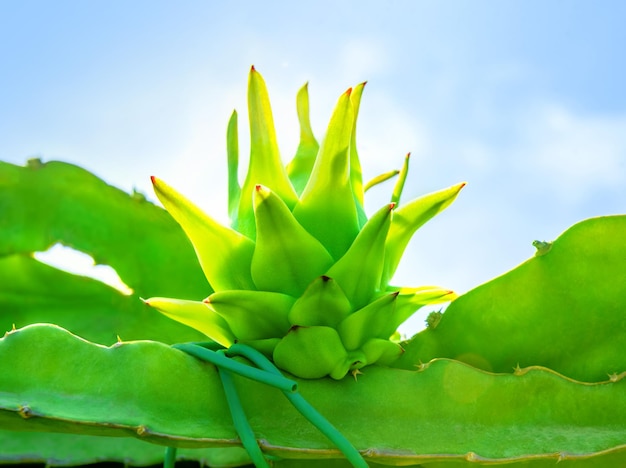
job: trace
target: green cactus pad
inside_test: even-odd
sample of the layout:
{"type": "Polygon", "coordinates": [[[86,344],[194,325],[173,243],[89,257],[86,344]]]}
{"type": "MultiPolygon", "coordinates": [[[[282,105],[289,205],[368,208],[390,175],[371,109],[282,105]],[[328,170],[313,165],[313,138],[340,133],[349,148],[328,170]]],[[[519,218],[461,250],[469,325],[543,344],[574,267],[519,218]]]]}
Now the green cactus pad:
{"type": "Polygon", "coordinates": [[[460,359],[476,367],[497,372],[510,372],[518,366],[538,365],[547,367],[575,379],[592,382],[604,380],[610,375],[626,371],[626,318],[626,241],[626,216],[608,216],[589,219],[574,225],[553,242],[550,251],[540,256],[534,256],[513,270],[465,294],[449,306],[436,327],[426,329],[404,345],[407,351],[396,365],[407,368],[436,357],[460,359]]]}
{"type": "MultiPolygon", "coordinates": [[[[331,379],[299,380],[300,392],[364,454],[368,462],[405,465],[438,462],[453,462],[471,465],[517,462],[523,466],[572,460],[585,466],[584,461],[626,463],[626,380],[623,375],[595,384],[580,383],[543,368],[530,368],[507,374],[491,374],[455,361],[439,359],[412,371],[370,366],[362,376],[337,382],[331,379]]],[[[55,326],[38,325],[11,332],[0,340],[0,372],[3,391],[0,395],[0,425],[13,430],[75,432],[84,434],[134,437],[145,441],[182,447],[230,447],[239,446],[215,368],[172,348],[151,341],[134,342],[105,347],[91,344],[55,326]]],[[[281,458],[337,458],[341,454],[294,410],[279,391],[242,378],[234,379],[250,421],[264,452],[281,458]]]]}

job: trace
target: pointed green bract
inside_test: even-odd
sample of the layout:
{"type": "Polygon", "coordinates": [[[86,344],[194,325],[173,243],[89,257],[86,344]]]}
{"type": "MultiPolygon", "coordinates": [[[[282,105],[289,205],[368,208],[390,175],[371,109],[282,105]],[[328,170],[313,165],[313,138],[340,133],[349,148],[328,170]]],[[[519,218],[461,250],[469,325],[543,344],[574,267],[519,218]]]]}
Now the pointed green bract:
{"type": "Polygon", "coordinates": [[[233,111],[227,127],[227,149],[228,183],[228,211],[231,219],[237,219],[237,214],[238,206],[240,202],[241,190],[238,179],[238,166],[239,158],[238,135],[238,128],[237,123],[238,121],[237,112],[233,111]]]}
{"type": "Polygon", "coordinates": [[[410,153],[406,155],[402,169],[400,170],[398,179],[395,184],[391,199],[391,203],[399,204],[401,195],[403,190],[404,186],[408,173],[410,153]]]}
{"type": "Polygon", "coordinates": [[[238,291],[226,291],[214,293],[205,300],[205,304],[219,315],[226,321],[236,337],[242,340],[261,340],[284,335],[290,328],[287,316],[289,311],[295,300],[287,295],[273,292],[261,291],[250,291],[240,290],[238,291]]]}
{"type": "Polygon", "coordinates": [[[356,142],[356,135],[357,121],[362,94],[366,83],[363,82],[353,88],[351,95],[351,100],[354,110],[354,119],[350,145],[350,180],[353,193],[355,198],[359,228],[360,229],[367,223],[367,217],[364,207],[364,194],[365,190],[363,184],[362,170],[358,153],[356,142]]]}
{"type": "Polygon", "coordinates": [[[388,340],[389,339],[372,338],[362,345],[362,349],[368,363],[376,363],[383,366],[391,364],[403,354],[404,350],[399,344],[388,340]]]}
{"type": "Polygon", "coordinates": [[[168,317],[200,331],[216,342],[225,347],[231,346],[235,341],[235,336],[228,325],[226,321],[203,303],[195,301],[155,297],[144,301],[148,306],[152,307],[168,317]]]}
{"type": "Polygon", "coordinates": [[[346,252],[358,233],[359,228],[357,207],[351,185],[349,148],[354,119],[353,105],[350,99],[351,90],[347,90],[340,98],[336,106],[309,180],[294,211],[295,218],[326,247],[335,260],[346,252]]]}
{"type": "Polygon", "coordinates": [[[358,349],[367,341],[372,338],[381,338],[388,339],[395,329],[390,332],[385,332],[391,319],[396,306],[397,293],[392,293],[384,296],[370,303],[366,306],[350,315],[340,323],[337,329],[347,350],[353,350],[358,349]]]}
{"type": "Polygon", "coordinates": [[[364,191],[366,192],[373,187],[386,181],[398,175],[401,172],[398,170],[392,170],[387,172],[386,172],[375,177],[371,179],[366,183],[364,187],[364,191]]]}
{"type": "Polygon", "coordinates": [[[366,82],[363,82],[353,88],[350,98],[353,106],[354,114],[353,124],[350,142],[350,181],[355,198],[361,208],[364,206],[364,192],[361,166],[358,154],[356,140],[356,126],[360,105],[362,95],[366,82]]]}
{"type": "Polygon", "coordinates": [[[275,348],[273,357],[277,366],[303,378],[320,378],[331,374],[344,367],[348,355],[336,330],[330,327],[317,326],[313,327],[293,327],[275,348]]]}
{"type": "Polygon", "coordinates": [[[254,289],[250,270],[254,245],[251,240],[231,229],[220,224],[208,216],[192,203],[162,181],[153,176],[152,181],[158,197],[168,211],[181,226],[195,247],[201,266],[210,284],[215,291],[231,289],[254,289]]]}
{"type": "Polygon", "coordinates": [[[409,318],[413,315],[413,313],[423,306],[427,305],[440,304],[454,300],[457,296],[453,291],[433,286],[428,287],[414,288],[401,288],[398,296],[397,305],[392,315],[389,325],[393,331],[396,329],[409,318]]]}
{"type": "Polygon", "coordinates": [[[248,344],[274,360],[279,367],[303,378],[331,377],[338,380],[370,364],[390,364],[402,355],[403,348],[398,344],[397,327],[423,305],[450,301],[456,296],[448,290],[435,287],[401,288],[390,286],[389,282],[412,235],[419,227],[452,202],[464,183],[426,196],[402,206],[398,206],[408,173],[408,155],[401,170],[383,174],[364,187],[356,142],[356,122],[365,83],[349,89],[340,97],[334,109],[322,145],[318,145],[310,125],[308,86],[301,88],[296,99],[301,141],[296,154],[285,170],[280,160],[267,89],[261,75],[252,67],[249,78],[248,99],[251,139],[250,163],[243,187],[239,189],[238,174],[237,113],[231,116],[227,133],[229,208],[233,229],[220,226],[177,193],[161,182],[155,184],[159,197],[187,233],[195,247],[206,276],[216,292],[205,301],[206,310],[223,319],[234,340],[248,344]],[[365,190],[399,174],[390,202],[368,219],[363,204],[365,190]]]}
{"type": "Polygon", "coordinates": [[[254,205],[257,229],[256,244],[251,265],[252,277],[258,289],[272,291],[281,291],[294,296],[299,296],[313,279],[322,274],[332,265],[332,259],[322,244],[310,234],[298,223],[282,200],[275,194],[266,188],[260,185],[255,188],[254,205]]]}
{"type": "Polygon", "coordinates": [[[321,276],[312,282],[306,290],[293,306],[289,314],[289,320],[292,325],[303,326],[317,326],[317,325],[334,327],[346,317],[349,315],[352,309],[349,301],[341,289],[333,279],[327,276],[321,276]]]}
{"type": "Polygon", "coordinates": [[[377,291],[377,287],[380,283],[383,267],[385,243],[391,220],[393,204],[383,207],[371,218],[357,237],[347,253],[333,265],[326,275],[335,279],[348,298],[355,309],[363,307],[377,291]]]}
{"type": "Polygon", "coordinates": [[[319,148],[319,144],[315,138],[311,127],[309,113],[309,105],[308,84],[305,84],[299,91],[297,95],[297,113],[300,126],[300,141],[295,156],[287,166],[287,172],[297,194],[300,195],[305,187],[312,171],[319,148]]]}
{"type": "Polygon", "coordinates": [[[445,189],[425,195],[408,203],[395,210],[394,217],[389,232],[386,244],[384,273],[382,279],[382,284],[387,284],[395,272],[403,253],[411,238],[417,229],[451,204],[466,183],[461,183],[445,189]]]}
{"type": "Polygon", "coordinates": [[[235,221],[236,229],[253,240],[255,236],[255,227],[252,202],[253,191],[256,185],[261,184],[276,192],[291,209],[297,203],[297,196],[290,182],[285,169],[281,161],[277,143],[272,114],[267,89],[264,81],[260,74],[252,67],[249,77],[248,101],[250,129],[250,158],[248,172],[242,188],[238,217],[235,221]]]}

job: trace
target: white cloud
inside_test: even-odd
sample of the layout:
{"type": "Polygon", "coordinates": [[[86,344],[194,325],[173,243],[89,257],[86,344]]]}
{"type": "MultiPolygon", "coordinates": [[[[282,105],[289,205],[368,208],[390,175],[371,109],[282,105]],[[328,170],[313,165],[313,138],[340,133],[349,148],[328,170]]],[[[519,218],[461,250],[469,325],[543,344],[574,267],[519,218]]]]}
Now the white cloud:
{"type": "Polygon", "coordinates": [[[371,96],[364,94],[357,131],[357,141],[359,153],[362,162],[365,179],[393,169],[400,169],[403,163],[405,155],[410,152],[412,156],[412,162],[413,168],[428,151],[430,142],[424,125],[389,96],[374,90],[371,96]]]}
{"type": "Polygon", "coordinates": [[[349,79],[364,80],[368,79],[383,72],[389,68],[389,61],[383,43],[369,38],[355,38],[343,44],[338,55],[338,65],[341,69],[341,75],[349,79]]]}
{"type": "MultiPolygon", "coordinates": [[[[452,288],[463,293],[514,267],[534,254],[534,249],[531,244],[534,239],[551,240],[576,222],[589,217],[624,210],[626,203],[626,115],[593,115],[576,112],[562,105],[545,103],[509,113],[503,125],[491,126],[502,110],[486,107],[485,121],[474,122],[476,134],[457,136],[452,129],[424,126],[426,147],[432,163],[425,161],[427,174],[437,179],[442,167],[455,166],[469,184],[450,208],[419,230],[410,244],[394,278],[397,284],[409,285],[432,283],[452,288]]],[[[417,331],[422,325],[423,313],[402,328],[408,333],[417,331]]],[[[379,131],[374,138],[391,141],[384,131],[379,131]]],[[[405,142],[410,140],[410,136],[400,134],[393,138],[405,142]]],[[[391,111],[395,117],[403,115],[400,109],[391,111]]],[[[376,114],[383,107],[376,103],[376,114]]]]}
{"type": "Polygon", "coordinates": [[[540,182],[563,202],[576,203],[598,191],[615,190],[620,189],[626,182],[626,115],[582,115],[557,105],[545,105],[531,116],[527,117],[521,137],[523,141],[518,156],[519,165],[523,164],[525,171],[533,171],[540,182]]]}

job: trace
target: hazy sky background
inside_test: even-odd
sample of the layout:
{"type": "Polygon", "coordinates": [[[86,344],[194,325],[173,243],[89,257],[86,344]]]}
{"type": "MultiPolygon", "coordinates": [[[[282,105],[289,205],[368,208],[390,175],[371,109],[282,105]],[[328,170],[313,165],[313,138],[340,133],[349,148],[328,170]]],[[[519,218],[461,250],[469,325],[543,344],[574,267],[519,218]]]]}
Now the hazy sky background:
{"type": "MultiPolygon", "coordinates": [[[[252,63],[263,74],[269,88],[283,159],[290,160],[298,141],[295,93],[308,80],[314,130],[320,140],[337,97],[348,87],[367,80],[359,121],[358,142],[366,179],[400,165],[406,152],[413,154],[404,200],[463,181],[469,182],[455,203],[417,233],[395,278],[398,285],[438,284],[464,292],[508,270],[533,255],[532,240],[552,240],[572,224],[588,217],[626,212],[626,27],[626,2],[616,1],[324,1],[308,2],[208,1],[0,1],[0,159],[19,164],[34,156],[77,163],[127,192],[135,187],[152,198],[149,175],[159,175],[218,218],[226,219],[225,128],[233,107],[240,112],[241,155],[246,156],[246,76],[252,63]]],[[[384,203],[393,185],[375,189],[366,199],[370,213],[384,203]]]]}

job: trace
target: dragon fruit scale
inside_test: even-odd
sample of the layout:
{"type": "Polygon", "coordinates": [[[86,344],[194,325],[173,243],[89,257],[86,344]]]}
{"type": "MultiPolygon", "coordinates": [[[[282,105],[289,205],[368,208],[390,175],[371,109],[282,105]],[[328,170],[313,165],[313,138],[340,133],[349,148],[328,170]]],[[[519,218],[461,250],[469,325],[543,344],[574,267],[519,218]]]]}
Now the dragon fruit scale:
{"type": "Polygon", "coordinates": [[[248,83],[248,99],[250,134],[250,162],[243,186],[238,181],[237,113],[233,113],[228,126],[227,137],[230,227],[220,224],[160,179],[152,178],[155,191],[163,205],[184,230],[194,246],[201,266],[214,292],[202,301],[195,301],[155,297],[144,302],[171,318],[195,328],[226,348],[236,342],[244,343],[264,353],[280,368],[298,377],[310,379],[328,376],[338,380],[370,364],[389,365],[403,353],[395,330],[423,305],[451,301],[455,296],[452,291],[434,286],[396,287],[389,284],[408,242],[419,227],[450,204],[465,184],[461,183],[400,205],[399,201],[408,169],[408,156],[401,170],[380,176],[364,187],[356,146],[355,125],[364,83],[349,89],[339,97],[322,144],[318,145],[310,126],[308,90],[306,84],[297,95],[297,108],[300,125],[300,144],[292,161],[285,168],[280,159],[267,89],[262,76],[252,66],[248,83]],[[382,207],[368,219],[363,208],[364,190],[398,173],[390,203],[382,207]]]}

